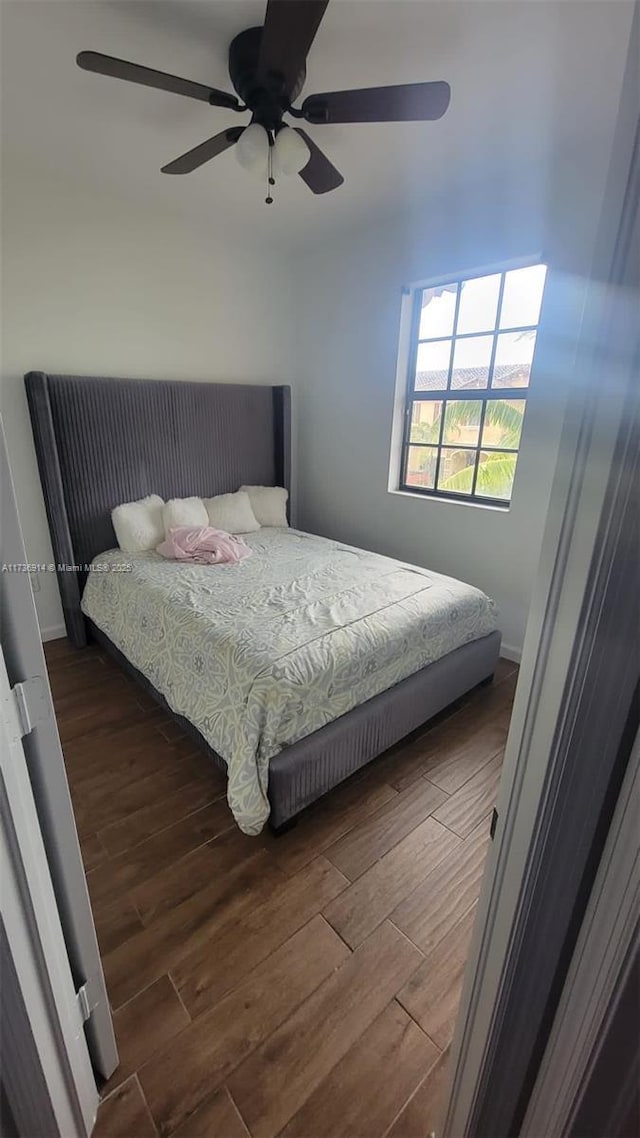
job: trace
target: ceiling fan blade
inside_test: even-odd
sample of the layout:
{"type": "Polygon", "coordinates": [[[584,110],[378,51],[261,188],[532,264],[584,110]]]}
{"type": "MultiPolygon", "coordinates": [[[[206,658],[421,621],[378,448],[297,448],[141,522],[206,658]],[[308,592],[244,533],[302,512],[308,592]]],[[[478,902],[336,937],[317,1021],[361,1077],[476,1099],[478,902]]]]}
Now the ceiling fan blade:
{"type": "Polygon", "coordinates": [[[326,9],[329,0],[268,0],[258,64],[258,79],[263,82],[271,75],[282,76],[285,94],[292,92],[296,80],[304,67],[306,59],[326,9]]]}
{"type": "Polygon", "coordinates": [[[436,120],[443,116],[449,106],[451,91],[448,82],[433,82],[331,92],[308,96],[304,101],[301,109],[303,117],[310,123],[386,122],[436,120]]]}
{"type": "Polygon", "coordinates": [[[322,194],[337,188],[344,183],[344,178],[305,131],[299,128],[293,128],[304,140],[310,151],[310,158],[307,164],[300,172],[300,176],[314,194],[322,194]]]}
{"type": "Polygon", "coordinates": [[[240,126],[228,129],[205,141],[162,168],[161,172],[169,174],[186,174],[201,166],[236,143],[245,128],[240,126]]]}
{"type": "Polygon", "coordinates": [[[213,105],[235,110],[240,109],[238,99],[234,96],[198,83],[100,53],[89,51],[82,51],[76,58],[76,62],[82,69],[196,99],[213,105]]]}

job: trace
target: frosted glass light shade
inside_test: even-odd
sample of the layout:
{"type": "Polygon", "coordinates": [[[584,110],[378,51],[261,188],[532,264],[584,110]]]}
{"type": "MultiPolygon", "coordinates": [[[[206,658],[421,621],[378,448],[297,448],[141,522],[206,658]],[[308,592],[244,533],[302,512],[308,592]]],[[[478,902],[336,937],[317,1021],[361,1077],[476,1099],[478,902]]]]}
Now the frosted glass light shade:
{"type": "Polygon", "coordinates": [[[266,172],[269,149],[269,138],[265,129],[259,123],[252,123],[244,130],[236,145],[236,156],[241,166],[250,171],[266,172]]]}
{"type": "Polygon", "coordinates": [[[273,170],[275,174],[290,175],[299,173],[308,163],[310,156],[310,150],[303,138],[294,129],[284,126],[278,131],[273,148],[273,170]]]}

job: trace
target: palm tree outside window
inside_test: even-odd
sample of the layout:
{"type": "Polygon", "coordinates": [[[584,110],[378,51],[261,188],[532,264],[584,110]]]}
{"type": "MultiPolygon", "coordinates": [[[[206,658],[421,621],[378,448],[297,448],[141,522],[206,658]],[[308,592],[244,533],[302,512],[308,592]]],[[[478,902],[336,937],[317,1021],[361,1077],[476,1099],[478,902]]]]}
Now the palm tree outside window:
{"type": "Polygon", "coordinates": [[[433,287],[415,286],[413,293],[411,336],[400,484],[400,489],[423,494],[507,506],[511,499],[546,276],[546,265],[536,263],[483,275],[450,280],[433,287]]]}

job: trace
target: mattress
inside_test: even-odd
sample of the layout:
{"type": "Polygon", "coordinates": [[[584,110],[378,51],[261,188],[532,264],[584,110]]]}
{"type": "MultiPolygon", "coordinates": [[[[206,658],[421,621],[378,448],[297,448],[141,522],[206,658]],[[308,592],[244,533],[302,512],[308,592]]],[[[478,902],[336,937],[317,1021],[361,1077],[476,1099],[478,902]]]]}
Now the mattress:
{"type": "Polygon", "coordinates": [[[254,554],[237,565],[200,566],[168,561],[153,552],[131,556],[114,549],[94,558],[82,599],[82,610],[166,699],[171,709],[187,718],[228,765],[228,803],[241,830],[258,834],[269,816],[268,788],[269,760],[286,746],[310,734],[464,644],[487,635],[497,627],[495,604],[479,589],[433,572],[293,529],[266,528],[245,537],[254,554]]]}

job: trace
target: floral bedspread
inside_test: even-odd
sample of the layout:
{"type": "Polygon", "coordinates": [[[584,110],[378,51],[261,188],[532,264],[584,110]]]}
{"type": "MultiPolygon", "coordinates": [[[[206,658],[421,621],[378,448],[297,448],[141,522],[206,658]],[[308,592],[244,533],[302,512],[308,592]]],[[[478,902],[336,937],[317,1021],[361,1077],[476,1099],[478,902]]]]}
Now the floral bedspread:
{"type": "Polygon", "coordinates": [[[264,528],[245,537],[255,554],[235,565],[192,565],[164,560],[154,552],[130,556],[115,549],[97,556],[82,598],[82,609],[164,696],[172,709],[187,718],[228,765],[228,801],[241,830],[257,835],[269,816],[268,788],[269,760],[287,745],[311,733],[465,643],[487,635],[496,628],[496,606],[483,592],[462,582],[356,548],[291,529],[264,528]],[[110,571],[129,562],[131,571],[110,571]]]}

